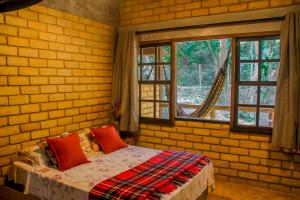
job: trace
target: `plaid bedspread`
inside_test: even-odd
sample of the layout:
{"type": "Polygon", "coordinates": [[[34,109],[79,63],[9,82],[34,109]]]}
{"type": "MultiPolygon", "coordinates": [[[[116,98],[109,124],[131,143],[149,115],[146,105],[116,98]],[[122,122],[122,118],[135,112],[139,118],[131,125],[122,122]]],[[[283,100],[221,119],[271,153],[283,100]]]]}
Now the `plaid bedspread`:
{"type": "Polygon", "coordinates": [[[182,185],[202,170],[210,162],[209,158],[203,155],[199,155],[183,152],[167,150],[162,152],[143,163],[133,168],[121,173],[98,184],[89,192],[89,200],[104,199],[114,200],[125,199],[139,200],[146,199],[160,199],[160,197],[173,191],[178,187],[182,185]]]}

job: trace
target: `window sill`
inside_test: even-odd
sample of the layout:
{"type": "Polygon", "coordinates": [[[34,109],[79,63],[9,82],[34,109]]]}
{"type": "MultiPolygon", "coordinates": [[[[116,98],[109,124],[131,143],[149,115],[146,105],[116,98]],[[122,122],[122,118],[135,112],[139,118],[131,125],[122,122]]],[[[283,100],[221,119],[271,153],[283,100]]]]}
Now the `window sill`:
{"type": "Polygon", "coordinates": [[[232,132],[237,132],[246,134],[250,134],[263,135],[271,136],[272,134],[273,129],[271,128],[263,128],[247,127],[234,127],[229,130],[232,132]]]}
{"type": "Polygon", "coordinates": [[[175,120],[180,121],[188,121],[203,122],[208,123],[223,124],[230,124],[230,122],[228,121],[215,120],[207,119],[194,118],[188,117],[176,117],[175,120]]]}

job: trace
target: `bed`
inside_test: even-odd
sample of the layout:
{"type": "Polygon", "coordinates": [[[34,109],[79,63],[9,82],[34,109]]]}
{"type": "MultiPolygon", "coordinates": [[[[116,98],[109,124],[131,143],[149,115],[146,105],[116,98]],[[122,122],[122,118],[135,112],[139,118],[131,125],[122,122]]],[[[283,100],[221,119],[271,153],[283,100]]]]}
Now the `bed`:
{"type": "MultiPolygon", "coordinates": [[[[89,192],[96,184],[121,173],[122,172],[132,168],[159,154],[162,151],[129,145],[127,148],[121,149],[109,154],[105,154],[102,152],[95,152],[88,154],[88,158],[91,162],[77,166],[68,170],[62,172],[56,169],[46,166],[34,167],[19,161],[15,161],[12,165],[8,178],[16,183],[24,185],[24,193],[31,195],[40,199],[54,200],[63,199],[70,199],[83,200],[88,199],[89,192]]],[[[182,200],[187,199],[191,200],[200,199],[206,199],[207,191],[208,188],[214,188],[213,165],[211,161],[202,171],[197,174],[186,183],[169,194],[162,195],[161,199],[166,200],[182,200]]]]}

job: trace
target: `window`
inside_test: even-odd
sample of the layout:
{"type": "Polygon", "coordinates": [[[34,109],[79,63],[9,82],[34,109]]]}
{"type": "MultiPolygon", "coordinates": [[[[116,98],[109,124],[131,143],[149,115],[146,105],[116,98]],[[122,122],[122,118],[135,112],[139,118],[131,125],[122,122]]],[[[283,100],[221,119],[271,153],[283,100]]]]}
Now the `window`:
{"type": "Polygon", "coordinates": [[[151,45],[141,46],[139,50],[138,63],[139,96],[140,106],[140,117],[141,121],[148,121],[171,122],[173,114],[172,107],[173,98],[172,85],[173,76],[172,69],[172,44],[158,44],[156,45],[151,45]]]}
{"type": "Polygon", "coordinates": [[[274,111],[275,101],[276,83],[278,75],[280,51],[280,40],[278,36],[270,36],[266,37],[238,38],[236,44],[236,63],[235,86],[234,90],[235,94],[234,103],[233,128],[239,130],[248,130],[270,132],[273,126],[274,111]]]}
{"type": "Polygon", "coordinates": [[[226,79],[223,87],[215,105],[210,110],[206,116],[196,117],[192,117],[185,114],[191,114],[204,102],[211,88],[212,88],[217,75],[221,68],[224,60],[227,56],[228,49],[231,49],[231,39],[215,39],[211,40],[202,40],[178,42],[176,44],[176,61],[177,81],[176,79],[177,87],[177,102],[180,107],[184,111],[184,115],[176,115],[180,117],[224,121],[230,121],[231,88],[231,57],[229,58],[229,62],[226,69],[226,79]]]}

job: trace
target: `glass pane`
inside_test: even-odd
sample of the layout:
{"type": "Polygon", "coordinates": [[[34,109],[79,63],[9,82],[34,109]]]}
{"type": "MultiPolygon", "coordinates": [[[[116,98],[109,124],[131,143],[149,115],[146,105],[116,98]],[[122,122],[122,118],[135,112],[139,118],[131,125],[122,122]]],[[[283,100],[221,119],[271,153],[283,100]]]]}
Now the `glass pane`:
{"type": "Polygon", "coordinates": [[[264,127],[273,127],[274,113],[274,108],[260,108],[259,111],[259,126],[264,127]]]}
{"type": "Polygon", "coordinates": [[[257,81],[258,79],[258,63],[240,63],[240,81],[257,81]]]}
{"type": "Polygon", "coordinates": [[[138,59],[138,64],[140,64],[141,60],[140,58],[141,48],[138,49],[137,61],[138,59]]]}
{"type": "Polygon", "coordinates": [[[261,81],[277,81],[278,77],[279,63],[280,62],[262,62],[261,67],[261,81]]]}
{"type": "Polygon", "coordinates": [[[170,69],[170,65],[158,65],[157,68],[157,80],[170,80],[170,73],[171,73],[170,69]]]}
{"type": "Polygon", "coordinates": [[[141,66],[139,64],[138,66],[138,80],[141,80],[140,77],[141,79],[140,74],[141,66]]]}
{"type": "Polygon", "coordinates": [[[165,119],[169,119],[170,115],[170,108],[169,103],[156,103],[156,118],[165,119]]]}
{"type": "Polygon", "coordinates": [[[258,41],[244,41],[240,42],[240,60],[257,60],[258,58],[258,41]]]}
{"type": "Polygon", "coordinates": [[[171,47],[169,46],[161,46],[163,47],[159,47],[157,48],[158,54],[157,53],[158,58],[158,62],[171,62],[171,47]]]}
{"type": "Polygon", "coordinates": [[[155,66],[153,65],[145,65],[147,66],[142,66],[142,80],[147,80],[145,81],[151,80],[155,80],[155,66]]]}
{"type": "Polygon", "coordinates": [[[247,125],[251,126],[256,125],[256,108],[248,107],[238,107],[238,124],[241,125],[247,125]]]}
{"type": "Polygon", "coordinates": [[[142,62],[145,63],[155,63],[155,47],[150,47],[148,48],[143,48],[142,51],[142,62]]]}
{"type": "Polygon", "coordinates": [[[261,86],[260,93],[260,104],[263,105],[275,105],[275,100],[276,86],[261,86]]]}
{"type": "Polygon", "coordinates": [[[154,85],[148,84],[142,84],[141,87],[141,99],[144,100],[154,100],[154,85]]]}
{"type": "Polygon", "coordinates": [[[239,86],[239,104],[257,104],[257,86],[239,86]]]}
{"type": "Polygon", "coordinates": [[[159,100],[169,100],[170,92],[170,86],[166,84],[159,84],[161,85],[156,85],[156,99],[159,100]]]}
{"type": "Polygon", "coordinates": [[[263,40],[262,43],[262,59],[279,59],[280,55],[280,40],[278,39],[274,39],[270,40],[263,40]]]}
{"type": "Polygon", "coordinates": [[[154,118],[154,102],[141,102],[141,117],[145,117],[154,118]]]}

